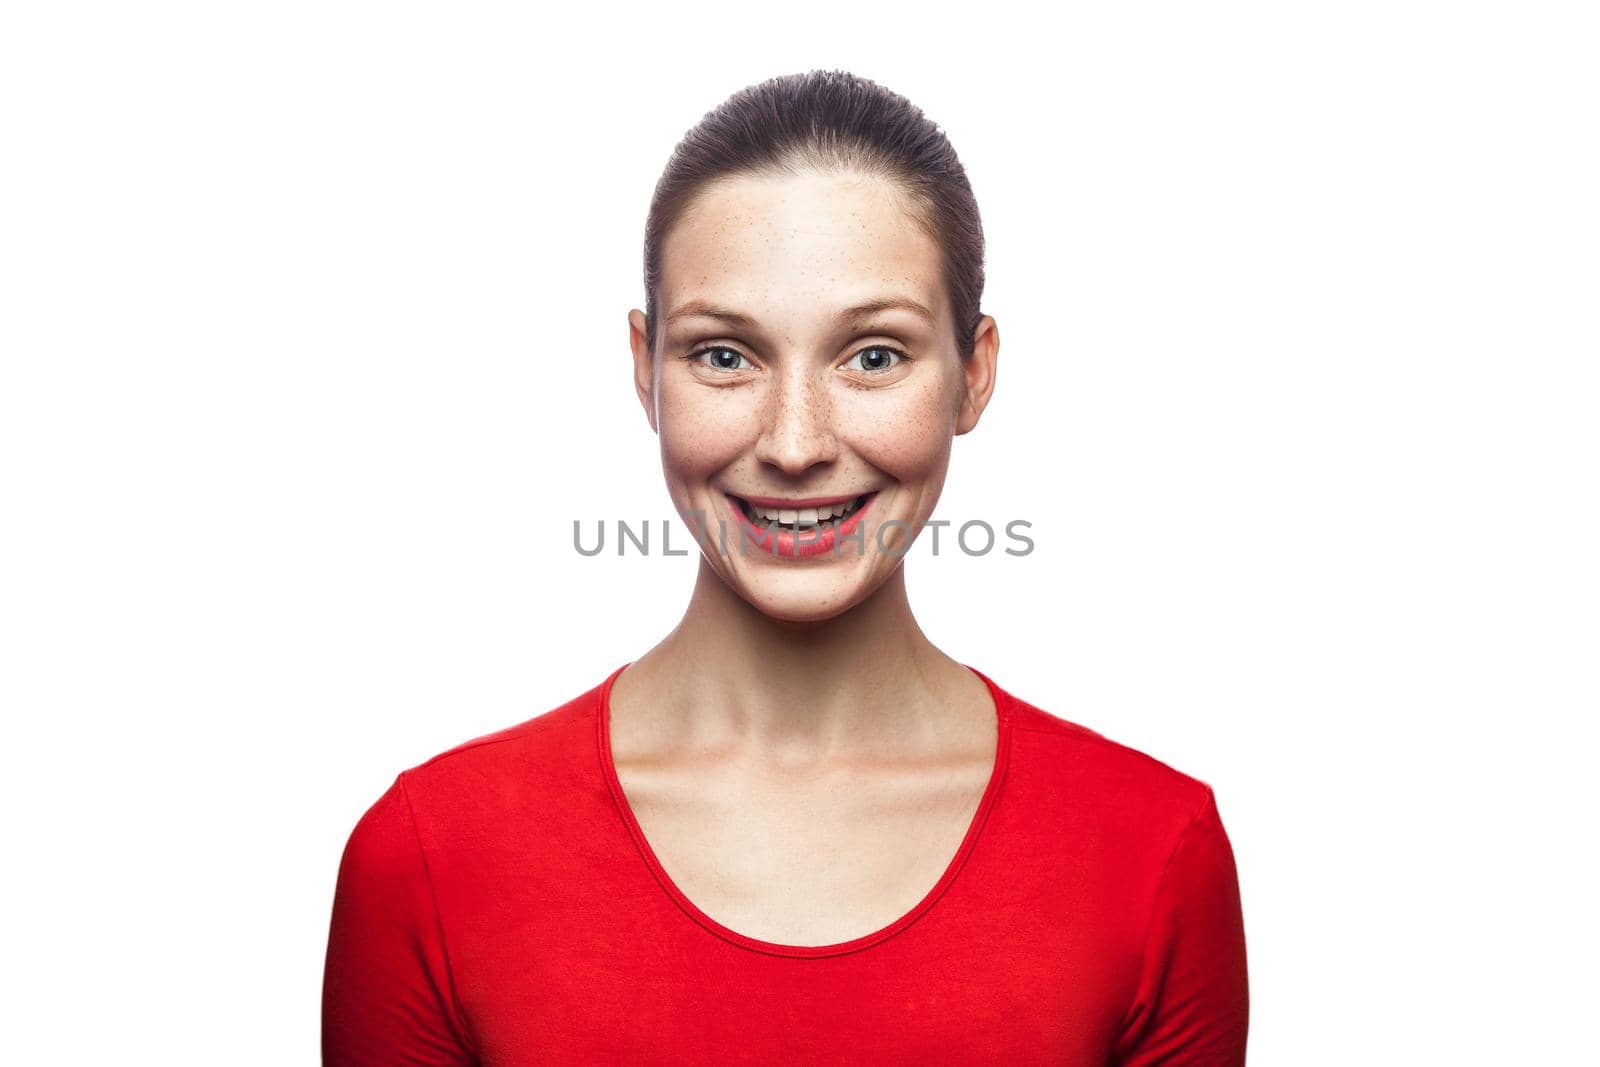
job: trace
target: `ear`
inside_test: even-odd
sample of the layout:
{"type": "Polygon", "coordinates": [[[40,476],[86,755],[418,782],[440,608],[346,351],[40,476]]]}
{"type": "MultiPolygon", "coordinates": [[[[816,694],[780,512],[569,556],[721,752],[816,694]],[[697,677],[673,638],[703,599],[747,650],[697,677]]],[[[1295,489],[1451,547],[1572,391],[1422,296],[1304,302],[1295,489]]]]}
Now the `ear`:
{"type": "Polygon", "coordinates": [[[955,435],[963,435],[975,428],[983,411],[987,405],[994,389],[999,345],[998,326],[992,316],[984,315],[975,330],[973,354],[961,364],[966,386],[957,415],[955,435]]]}
{"type": "Polygon", "coordinates": [[[633,374],[636,391],[645,411],[653,432],[659,432],[655,400],[654,375],[654,356],[646,342],[646,321],[644,313],[636,308],[629,312],[630,335],[629,339],[633,357],[633,374]]]}

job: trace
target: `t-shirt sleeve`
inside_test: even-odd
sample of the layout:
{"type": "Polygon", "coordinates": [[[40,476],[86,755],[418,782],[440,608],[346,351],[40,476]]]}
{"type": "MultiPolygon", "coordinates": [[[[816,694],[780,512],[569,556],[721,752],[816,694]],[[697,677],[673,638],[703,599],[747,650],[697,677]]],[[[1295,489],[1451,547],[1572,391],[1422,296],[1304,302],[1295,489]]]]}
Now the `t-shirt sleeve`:
{"type": "Polygon", "coordinates": [[[345,846],[338,871],[324,970],[321,1037],[323,1063],[329,1067],[396,1067],[461,1067],[475,1063],[455,1001],[449,967],[429,876],[402,774],[358,821],[345,846]]]}
{"type": "Polygon", "coordinates": [[[1245,1062],[1249,999],[1245,937],[1235,860],[1209,785],[1202,806],[1178,840],[1161,878],[1147,932],[1141,976],[1112,1057],[1114,1067],[1150,1067],[1157,1064],[1190,1067],[1241,1067],[1245,1062]]]}

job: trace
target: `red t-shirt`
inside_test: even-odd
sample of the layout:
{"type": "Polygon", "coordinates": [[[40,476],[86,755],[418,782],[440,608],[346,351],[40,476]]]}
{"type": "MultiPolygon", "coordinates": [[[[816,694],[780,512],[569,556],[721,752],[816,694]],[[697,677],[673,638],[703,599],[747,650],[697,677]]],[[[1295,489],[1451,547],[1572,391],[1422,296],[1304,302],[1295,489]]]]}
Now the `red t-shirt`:
{"type": "Polygon", "coordinates": [[[1014,697],[977,669],[997,703],[999,745],[993,775],[964,839],[940,880],[911,911],[877,932],[829,946],[786,946],[741,935],[701,912],[667,877],[626,802],[610,757],[607,694],[626,663],[593,689],[527,722],[461,744],[403,772],[355,825],[340,863],[323,978],[323,1060],[328,1065],[779,1064],[1237,1065],[1245,1063],[1248,1004],[1245,942],[1234,857],[1209,784],[1014,697]]]}

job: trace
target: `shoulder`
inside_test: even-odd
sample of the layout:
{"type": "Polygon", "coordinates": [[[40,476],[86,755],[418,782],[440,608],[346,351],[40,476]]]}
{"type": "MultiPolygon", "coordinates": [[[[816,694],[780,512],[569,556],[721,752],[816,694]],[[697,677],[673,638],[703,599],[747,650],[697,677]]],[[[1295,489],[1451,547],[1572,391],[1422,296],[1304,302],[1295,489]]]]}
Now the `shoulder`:
{"type": "Polygon", "coordinates": [[[425,840],[472,835],[487,831],[518,813],[534,813],[550,819],[562,803],[570,804],[599,780],[597,772],[598,713],[601,696],[619,669],[604,680],[556,706],[527,719],[460,742],[400,771],[395,782],[425,840]]]}
{"type": "Polygon", "coordinates": [[[1190,825],[1216,809],[1213,788],[1205,778],[1001,689],[1010,713],[1012,730],[1011,771],[1025,783],[1024,795],[1047,810],[1040,812],[1048,821],[1059,820],[1081,827],[1091,823],[1124,843],[1142,839],[1157,853],[1173,846],[1190,825]]]}

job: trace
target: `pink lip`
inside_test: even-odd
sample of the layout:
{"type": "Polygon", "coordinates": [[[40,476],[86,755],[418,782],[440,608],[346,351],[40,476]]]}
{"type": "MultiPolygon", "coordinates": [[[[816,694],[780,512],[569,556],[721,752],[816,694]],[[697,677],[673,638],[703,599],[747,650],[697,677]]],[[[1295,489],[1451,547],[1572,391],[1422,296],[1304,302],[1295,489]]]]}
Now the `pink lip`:
{"type": "Polygon", "coordinates": [[[852,502],[863,493],[857,493],[852,495],[833,497],[817,497],[793,499],[759,496],[744,496],[741,498],[756,506],[779,509],[796,509],[852,502]]]}
{"type": "MultiPolygon", "coordinates": [[[[863,505],[841,522],[826,524],[818,530],[802,535],[793,528],[764,529],[755,525],[744,513],[737,500],[730,493],[725,495],[742,533],[730,539],[729,551],[741,551],[746,543],[752,545],[762,553],[779,558],[809,558],[824,554],[836,556],[845,554],[846,549],[835,549],[836,543],[853,534],[876,500],[877,491],[873,491],[863,505]]],[[[766,502],[774,498],[744,498],[765,507],[779,506],[766,502]]],[[[817,501],[821,504],[851,501],[855,497],[843,497],[831,501],[823,499],[817,501]]],[[[858,549],[858,554],[865,555],[864,543],[858,549]]],[[[801,506],[818,506],[813,503],[801,506]]]]}

